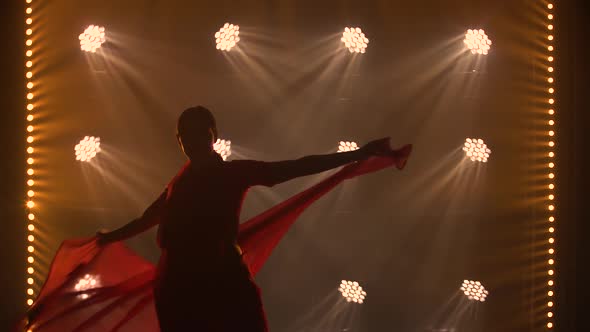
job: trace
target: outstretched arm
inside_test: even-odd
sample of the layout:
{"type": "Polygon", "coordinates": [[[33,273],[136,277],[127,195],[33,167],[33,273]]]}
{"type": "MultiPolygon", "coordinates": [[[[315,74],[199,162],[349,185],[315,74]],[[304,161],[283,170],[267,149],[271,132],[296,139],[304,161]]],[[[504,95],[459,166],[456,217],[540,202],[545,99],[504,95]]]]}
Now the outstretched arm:
{"type": "Polygon", "coordinates": [[[358,150],[349,152],[335,153],[323,155],[311,155],[299,159],[274,162],[250,162],[249,169],[246,173],[248,185],[260,185],[271,186],[299,177],[318,173],[351,163],[351,162],[363,160],[371,156],[387,154],[391,152],[389,145],[389,138],[385,138],[370,142],[358,150]]]}
{"type": "Polygon", "coordinates": [[[161,210],[166,198],[167,191],[164,191],[145,211],[140,217],[133,220],[120,228],[110,232],[103,233],[101,232],[97,233],[99,244],[103,245],[113,242],[125,240],[143,232],[159,223],[159,219],[161,210]]]}

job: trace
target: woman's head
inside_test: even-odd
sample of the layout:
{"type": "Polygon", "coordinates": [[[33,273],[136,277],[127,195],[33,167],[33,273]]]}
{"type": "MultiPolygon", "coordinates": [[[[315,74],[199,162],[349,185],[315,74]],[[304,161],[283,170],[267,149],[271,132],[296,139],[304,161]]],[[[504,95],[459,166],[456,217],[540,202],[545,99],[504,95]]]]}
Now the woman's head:
{"type": "Polygon", "coordinates": [[[202,106],[195,106],[187,109],[183,111],[178,120],[177,129],[177,137],[178,141],[186,155],[192,159],[211,154],[213,151],[213,145],[217,139],[217,131],[215,118],[211,112],[206,108],[202,106]]]}

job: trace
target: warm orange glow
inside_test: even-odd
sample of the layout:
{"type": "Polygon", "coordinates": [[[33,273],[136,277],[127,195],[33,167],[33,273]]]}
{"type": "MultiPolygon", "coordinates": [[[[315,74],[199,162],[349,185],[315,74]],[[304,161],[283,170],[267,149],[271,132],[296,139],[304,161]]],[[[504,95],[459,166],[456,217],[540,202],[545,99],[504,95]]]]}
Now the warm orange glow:
{"type": "Polygon", "coordinates": [[[554,156],[554,152],[549,152],[548,156],[551,158],[555,157],[554,156]]]}
{"type": "Polygon", "coordinates": [[[34,180],[30,179],[27,181],[27,185],[29,186],[33,186],[34,184],[34,180]]]}
{"type": "Polygon", "coordinates": [[[554,271],[553,270],[549,270],[548,273],[550,275],[554,275],[554,271]]]}
{"type": "Polygon", "coordinates": [[[554,252],[555,252],[553,248],[550,248],[548,251],[549,254],[554,254],[554,252]]]}
{"type": "Polygon", "coordinates": [[[35,140],[34,139],[32,136],[28,136],[27,138],[27,142],[30,143],[31,143],[35,140]]]}
{"type": "Polygon", "coordinates": [[[553,200],[554,199],[554,195],[552,194],[548,196],[549,201],[550,200],[553,200]]]}
{"type": "Polygon", "coordinates": [[[26,77],[30,79],[31,77],[32,79],[33,73],[30,71],[26,73],[26,77]]]}
{"type": "Polygon", "coordinates": [[[29,295],[33,295],[34,293],[33,289],[29,288],[27,291],[28,296],[29,295]]]}
{"type": "Polygon", "coordinates": [[[27,238],[29,242],[34,242],[35,239],[33,235],[29,235],[27,238]]]}
{"type": "Polygon", "coordinates": [[[551,77],[549,77],[548,80],[549,83],[553,83],[554,81],[555,80],[551,77]]]}
{"type": "Polygon", "coordinates": [[[30,231],[34,231],[35,229],[34,225],[33,224],[29,224],[28,226],[28,230],[30,231]]]}
{"type": "Polygon", "coordinates": [[[28,158],[27,160],[27,164],[29,164],[30,165],[34,163],[34,159],[32,158],[28,158]]]}
{"type": "Polygon", "coordinates": [[[554,281],[553,280],[549,280],[548,283],[549,286],[553,286],[554,285],[554,281]]]}
{"type": "Polygon", "coordinates": [[[548,296],[553,296],[554,294],[554,292],[552,291],[548,291],[548,296]]]}
{"type": "Polygon", "coordinates": [[[31,14],[32,12],[32,8],[28,7],[27,9],[26,7],[26,12],[27,14],[31,14]]]}
{"type": "Polygon", "coordinates": [[[553,313],[552,312],[548,312],[547,315],[549,318],[553,317],[553,313]]]}
{"type": "Polygon", "coordinates": [[[34,98],[34,94],[32,93],[28,93],[27,95],[27,99],[30,100],[34,98]]]}
{"type": "Polygon", "coordinates": [[[27,69],[28,68],[32,67],[33,64],[32,61],[27,61],[26,64],[27,69]]]}
{"type": "Polygon", "coordinates": [[[549,189],[554,189],[554,184],[549,184],[549,189]]]}
{"type": "Polygon", "coordinates": [[[30,285],[34,283],[34,279],[32,278],[28,278],[27,281],[28,284],[30,285]]]}
{"type": "Polygon", "coordinates": [[[548,27],[548,30],[553,30],[553,25],[548,25],[547,29],[548,27]]]}
{"type": "Polygon", "coordinates": [[[29,122],[33,120],[34,118],[34,116],[30,114],[29,114],[26,119],[28,120],[26,121],[30,121],[29,122]]]}
{"type": "Polygon", "coordinates": [[[549,136],[554,136],[555,132],[552,130],[551,130],[548,132],[549,136]]]}
{"type": "Polygon", "coordinates": [[[35,193],[33,190],[29,190],[27,193],[28,197],[34,197],[35,193]]]}
{"type": "Polygon", "coordinates": [[[553,259],[549,259],[548,262],[549,265],[553,265],[554,264],[554,260],[553,259]]]}
{"type": "Polygon", "coordinates": [[[554,120],[549,120],[548,124],[552,126],[556,123],[555,122],[554,120]]]}
{"type": "Polygon", "coordinates": [[[552,244],[556,241],[555,240],[554,238],[549,238],[548,242],[552,244]]]}
{"type": "Polygon", "coordinates": [[[32,253],[33,251],[34,253],[34,247],[32,246],[28,246],[28,249],[27,247],[28,252],[32,253]]]}
{"type": "MultiPolygon", "coordinates": [[[[33,300],[32,299],[28,299],[27,301],[27,305],[31,306],[33,304],[33,300]]],[[[28,330],[27,332],[33,332],[32,330],[28,330]]]]}
{"type": "Polygon", "coordinates": [[[29,214],[28,215],[28,219],[32,221],[33,220],[35,219],[35,215],[31,213],[29,214]]]}
{"type": "Polygon", "coordinates": [[[553,179],[555,176],[553,173],[550,173],[549,176],[549,178],[553,179]]]}
{"type": "Polygon", "coordinates": [[[30,268],[27,268],[27,272],[30,274],[33,274],[34,273],[34,269],[32,267],[28,267],[30,268]]]}
{"type": "Polygon", "coordinates": [[[28,57],[31,57],[33,52],[31,51],[33,50],[29,50],[24,54],[28,57]]]}
{"type": "Polygon", "coordinates": [[[552,328],[553,327],[553,323],[549,322],[548,321],[547,326],[548,328],[552,328]]]}
{"type": "Polygon", "coordinates": [[[554,68],[553,67],[549,67],[547,68],[548,72],[553,72],[554,70],[554,68]]]}
{"type": "Polygon", "coordinates": [[[548,9],[553,9],[553,4],[550,3],[547,5],[548,9]]]}
{"type": "Polygon", "coordinates": [[[554,114],[554,110],[553,109],[549,109],[548,112],[551,116],[552,115],[554,114]]]}
{"type": "Polygon", "coordinates": [[[32,169],[28,169],[27,172],[28,175],[33,175],[34,174],[34,170],[32,169]]]}
{"type": "Polygon", "coordinates": [[[552,205],[549,205],[548,208],[551,212],[552,211],[556,208],[552,205]]]}
{"type": "Polygon", "coordinates": [[[27,26],[28,25],[32,24],[32,18],[28,18],[26,21],[27,26]]]}
{"type": "Polygon", "coordinates": [[[27,128],[28,133],[29,132],[32,132],[34,129],[35,128],[31,125],[30,124],[27,128]]]}
{"type": "Polygon", "coordinates": [[[30,147],[28,147],[27,150],[28,153],[31,154],[34,152],[34,148],[30,147]]]}
{"type": "Polygon", "coordinates": [[[553,307],[553,302],[549,301],[547,304],[548,307],[553,307]]]}
{"type": "Polygon", "coordinates": [[[553,56],[549,56],[548,59],[549,62],[553,62],[554,61],[554,57],[553,56]]]}
{"type": "Polygon", "coordinates": [[[551,40],[549,41],[553,40],[554,36],[553,38],[553,35],[549,35],[548,38],[548,40],[551,40]]]}
{"type": "Polygon", "coordinates": [[[31,35],[32,33],[32,29],[27,29],[26,31],[26,35],[31,35]]]}
{"type": "Polygon", "coordinates": [[[550,216],[548,220],[550,221],[548,222],[554,222],[555,218],[552,216],[551,217],[550,216]]]}
{"type": "Polygon", "coordinates": [[[31,46],[32,44],[32,40],[30,39],[29,38],[26,42],[27,47],[28,46],[31,46]]]}
{"type": "Polygon", "coordinates": [[[34,264],[34,258],[31,256],[30,255],[27,259],[28,262],[32,264],[33,262],[34,264]]]}
{"type": "Polygon", "coordinates": [[[551,147],[552,147],[556,144],[552,141],[551,141],[547,144],[551,147]]]}
{"type": "Polygon", "coordinates": [[[554,93],[554,88],[549,88],[548,91],[551,95],[552,94],[554,93]]]}
{"type": "Polygon", "coordinates": [[[28,201],[27,203],[27,207],[29,208],[33,208],[35,205],[36,204],[32,201],[28,201]]]}
{"type": "Polygon", "coordinates": [[[550,20],[554,19],[553,18],[553,15],[551,14],[550,14],[546,17],[550,20]]]}
{"type": "Polygon", "coordinates": [[[554,47],[552,46],[548,46],[548,51],[553,51],[554,49],[554,47]]]}
{"type": "Polygon", "coordinates": [[[34,109],[34,105],[32,104],[28,104],[27,106],[27,110],[29,110],[30,111],[34,109]]]}

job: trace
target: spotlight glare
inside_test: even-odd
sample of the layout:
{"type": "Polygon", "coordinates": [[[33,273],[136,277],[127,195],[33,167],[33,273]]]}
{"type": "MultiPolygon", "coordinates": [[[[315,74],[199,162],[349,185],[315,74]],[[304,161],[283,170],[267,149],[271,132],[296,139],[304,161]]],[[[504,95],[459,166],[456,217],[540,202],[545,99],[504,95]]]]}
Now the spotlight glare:
{"type": "Polygon", "coordinates": [[[484,29],[470,29],[466,31],[465,36],[464,43],[469,51],[473,54],[487,55],[491,48],[492,42],[485,33],[484,29]]]}
{"type": "Polygon", "coordinates": [[[351,53],[365,53],[369,42],[369,40],[362,31],[359,27],[353,28],[346,27],[342,35],[341,40],[344,45],[349,51],[351,53]]]}
{"type": "Polygon", "coordinates": [[[231,141],[229,140],[217,139],[217,140],[214,144],[214,150],[221,156],[223,160],[227,160],[227,159],[231,154],[231,141]]]}
{"type": "Polygon", "coordinates": [[[489,293],[481,283],[482,282],[469,280],[464,280],[460,288],[469,300],[475,301],[484,302],[489,294],[489,293]]]}
{"type": "Polygon", "coordinates": [[[223,51],[230,51],[240,41],[239,34],[240,33],[238,25],[231,24],[226,22],[214,36],[216,43],[216,49],[223,51]]]}
{"type": "Polygon", "coordinates": [[[92,159],[101,151],[100,144],[100,138],[92,136],[87,136],[78,143],[75,147],[75,152],[76,160],[89,162],[92,159]]]}
{"type": "Polygon", "coordinates": [[[83,33],[79,35],[80,45],[82,51],[88,52],[95,53],[97,49],[99,49],[106,41],[105,28],[100,26],[91,25],[85,29],[83,33]]]}
{"type": "Polygon", "coordinates": [[[338,290],[341,294],[346,300],[348,302],[352,302],[356,303],[361,304],[363,303],[365,299],[367,294],[359,284],[358,282],[354,282],[345,280],[342,280],[340,286],[338,290]]]}
{"type": "Polygon", "coordinates": [[[338,152],[345,152],[357,150],[359,149],[359,147],[356,142],[348,141],[340,141],[339,144],[337,153],[338,152]]]}
{"type": "MultiPolygon", "coordinates": [[[[97,275],[93,275],[87,274],[82,278],[80,278],[76,284],[74,286],[75,291],[80,292],[100,287],[101,285],[100,281],[100,277],[97,275]]],[[[82,293],[77,296],[82,299],[86,299],[90,296],[86,293],[82,293]]]]}
{"type": "Polygon", "coordinates": [[[489,157],[490,157],[491,151],[487,146],[482,139],[467,138],[464,144],[463,150],[466,156],[472,160],[470,161],[487,162],[489,157]]]}

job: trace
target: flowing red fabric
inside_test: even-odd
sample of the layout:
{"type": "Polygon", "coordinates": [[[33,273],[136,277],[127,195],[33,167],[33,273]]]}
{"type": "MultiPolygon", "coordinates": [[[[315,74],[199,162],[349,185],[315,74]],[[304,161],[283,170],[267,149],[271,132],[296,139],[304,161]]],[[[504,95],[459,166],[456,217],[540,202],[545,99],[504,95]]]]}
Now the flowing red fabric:
{"type": "MultiPolygon", "coordinates": [[[[120,242],[98,247],[96,238],[90,238],[65,240],[58,250],[50,267],[47,279],[26,318],[22,320],[16,330],[23,331],[26,325],[34,332],[62,332],[77,331],[94,332],[159,331],[158,323],[154,305],[152,288],[155,275],[155,266],[133,252],[120,242]]],[[[403,168],[411,151],[411,144],[393,152],[389,156],[373,157],[363,161],[349,164],[336,173],[306,190],[290,198],[240,225],[238,238],[238,242],[244,253],[243,258],[253,275],[258,273],[280,240],[301,213],[310,205],[344,180],[380,170],[394,165],[399,169],[403,168]]]]}

